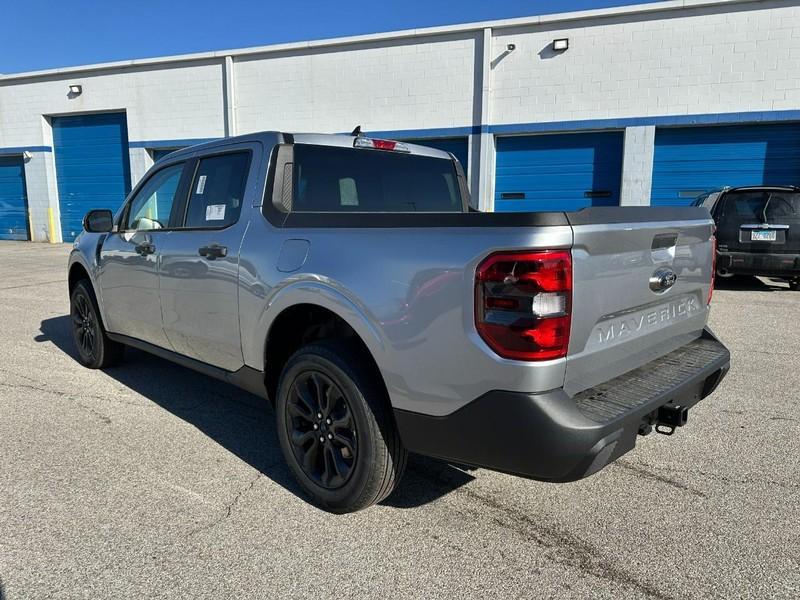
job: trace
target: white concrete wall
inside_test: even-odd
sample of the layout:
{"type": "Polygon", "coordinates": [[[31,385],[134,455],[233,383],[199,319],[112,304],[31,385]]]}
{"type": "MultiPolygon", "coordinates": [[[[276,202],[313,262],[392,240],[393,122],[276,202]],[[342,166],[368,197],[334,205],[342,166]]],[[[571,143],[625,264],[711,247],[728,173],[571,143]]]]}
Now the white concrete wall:
{"type": "Polygon", "coordinates": [[[242,133],[272,129],[293,131],[346,132],[360,124],[365,131],[462,127],[472,124],[474,99],[475,32],[464,34],[345,46],[337,48],[247,57],[234,61],[237,132],[242,133]]]}
{"type": "Polygon", "coordinates": [[[491,123],[523,123],[652,116],[800,109],[800,7],[785,3],[763,2],[755,4],[730,6],[730,10],[693,8],[678,12],[578,20],[567,25],[558,23],[498,31],[494,37],[493,58],[499,58],[509,43],[515,43],[517,49],[499,60],[493,70],[491,123]],[[551,52],[550,43],[556,38],[569,38],[571,48],[562,54],[551,52]]]}
{"type": "Polygon", "coordinates": [[[148,140],[219,137],[224,133],[224,118],[222,92],[222,60],[210,63],[173,65],[168,68],[146,68],[130,71],[122,70],[35,79],[16,83],[0,81],[0,148],[12,146],[36,146],[45,144],[41,124],[42,115],[55,115],[118,111],[127,111],[128,136],[131,141],[148,140]],[[82,84],[83,94],[74,98],[68,98],[68,84],[82,84]]]}

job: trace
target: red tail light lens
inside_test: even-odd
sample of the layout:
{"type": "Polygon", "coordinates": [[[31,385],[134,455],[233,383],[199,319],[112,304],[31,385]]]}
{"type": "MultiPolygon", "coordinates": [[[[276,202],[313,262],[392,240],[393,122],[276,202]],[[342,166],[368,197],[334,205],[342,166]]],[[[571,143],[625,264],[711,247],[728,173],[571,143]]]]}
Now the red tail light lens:
{"type": "Polygon", "coordinates": [[[572,278],[572,259],[569,250],[532,252],[503,252],[492,254],[477,267],[475,285],[475,311],[476,327],[482,339],[501,357],[529,361],[546,360],[564,357],[567,353],[570,329],[572,278]]]}
{"type": "Polygon", "coordinates": [[[717,240],[715,234],[712,234],[711,239],[712,265],[711,280],[707,299],[707,303],[709,306],[712,299],[715,283],[716,268],[717,252],[717,240]]]}

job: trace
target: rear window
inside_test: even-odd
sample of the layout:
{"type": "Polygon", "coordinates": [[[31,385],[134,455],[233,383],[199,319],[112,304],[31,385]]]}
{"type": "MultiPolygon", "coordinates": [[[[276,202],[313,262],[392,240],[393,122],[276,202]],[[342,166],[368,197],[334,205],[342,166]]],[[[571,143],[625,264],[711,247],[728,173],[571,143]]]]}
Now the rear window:
{"type": "Polygon", "coordinates": [[[796,192],[776,190],[743,190],[728,192],[725,196],[722,212],[722,218],[727,220],[750,221],[757,223],[764,222],[776,222],[789,219],[794,220],[800,218],[800,193],[796,192]]]}
{"type": "Polygon", "coordinates": [[[453,160],[386,151],[297,144],[294,148],[293,186],[294,194],[292,208],[293,212],[463,212],[461,193],[453,160]]]}

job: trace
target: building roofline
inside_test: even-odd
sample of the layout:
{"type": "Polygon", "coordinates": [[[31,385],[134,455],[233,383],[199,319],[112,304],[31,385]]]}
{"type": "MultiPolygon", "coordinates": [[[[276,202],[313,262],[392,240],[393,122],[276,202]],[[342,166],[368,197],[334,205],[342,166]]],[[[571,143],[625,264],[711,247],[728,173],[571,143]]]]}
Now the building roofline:
{"type": "Polygon", "coordinates": [[[394,31],[261,46],[118,61],[17,73],[0,74],[0,83],[51,76],[81,74],[104,70],[120,70],[129,68],[164,65],[174,63],[204,61],[229,57],[244,57],[254,55],[317,49],[361,43],[375,42],[450,34],[468,33],[488,28],[495,29],[563,23],[584,19],[657,13],[690,8],[714,7],[755,2],[757,0],[665,0],[658,2],[524,17],[394,31]]]}

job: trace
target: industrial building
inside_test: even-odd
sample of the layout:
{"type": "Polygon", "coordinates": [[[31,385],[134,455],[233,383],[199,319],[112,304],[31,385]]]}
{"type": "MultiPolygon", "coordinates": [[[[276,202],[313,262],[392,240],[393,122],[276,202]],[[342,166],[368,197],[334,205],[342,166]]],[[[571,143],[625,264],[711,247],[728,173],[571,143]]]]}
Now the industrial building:
{"type": "Polygon", "coordinates": [[[348,132],[358,125],[370,135],[416,141],[447,149],[460,159],[467,172],[474,203],[483,211],[574,210],[591,205],[685,205],[707,190],[727,185],[800,184],[800,9],[795,1],[675,0],[634,6],[102,64],[0,76],[0,239],[70,241],[80,232],[82,215],[91,208],[116,208],[149,167],[166,151],[212,139],[260,130],[348,132]]]}

